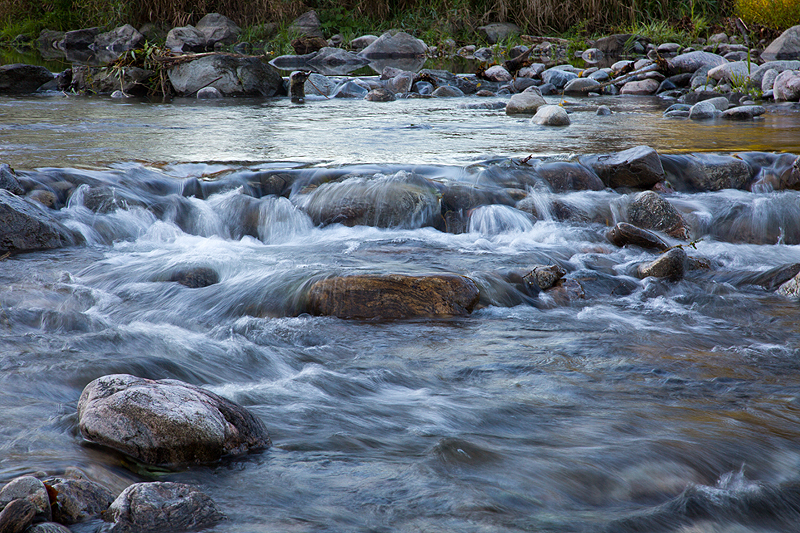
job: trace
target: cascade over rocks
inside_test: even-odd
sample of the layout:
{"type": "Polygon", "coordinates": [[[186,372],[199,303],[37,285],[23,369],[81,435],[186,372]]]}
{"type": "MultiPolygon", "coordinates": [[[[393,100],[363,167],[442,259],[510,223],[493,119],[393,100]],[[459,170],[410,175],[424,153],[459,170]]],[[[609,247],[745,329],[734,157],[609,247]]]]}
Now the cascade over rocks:
{"type": "Polygon", "coordinates": [[[104,376],[93,381],[86,386],[78,403],[78,420],[81,433],[88,440],[123,452],[146,464],[172,466],[214,462],[227,455],[238,455],[266,448],[272,444],[262,421],[242,407],[207,390],[175,380],[161,380],[157,381],[121,374],[104,376]]]}
{"type": "Polygon", "coordinates": [[[479,292],[474,282],[469,278],[452,274],[439,274],[426,276],[386,275],[358,275],[329,278],[314,282],[309,288],[307,310],[311,315],[330,315],[342,318],[368,319],[373,318],[391,319],[421,317],[440,317],[468,315],[478,302],[479,292]]]}
{"type": "Polygon", "coordinates": [[[110,533],[158,533],[168,531],[179,531],[209,528],[225,518],[212,499],[205,494],[185,484],[165,482],[135,483],[125,489],[111,505],[109,509],[109,516],[114,523],[110,533]]]}

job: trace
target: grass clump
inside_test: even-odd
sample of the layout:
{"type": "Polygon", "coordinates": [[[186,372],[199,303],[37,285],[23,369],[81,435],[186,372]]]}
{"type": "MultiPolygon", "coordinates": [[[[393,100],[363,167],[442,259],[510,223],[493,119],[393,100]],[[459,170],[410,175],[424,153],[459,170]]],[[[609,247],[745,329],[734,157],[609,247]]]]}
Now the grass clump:
{"type": "Polygon", "coordinates": [[[736,0],[735,7],[736,15],[740,17],[746,24],[755,24],[782,31],[800,23],[800,1],[796,0],[736,0]]]}

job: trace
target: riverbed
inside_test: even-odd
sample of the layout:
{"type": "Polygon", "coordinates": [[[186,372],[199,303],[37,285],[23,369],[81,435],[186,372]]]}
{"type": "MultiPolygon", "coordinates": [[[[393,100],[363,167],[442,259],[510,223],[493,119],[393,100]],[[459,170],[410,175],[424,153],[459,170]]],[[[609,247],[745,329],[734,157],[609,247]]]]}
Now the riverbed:
{"type": "MultiPolygon", "coordinates": [[[[499,110],[462,108],[483,99],[402,99],[391,103],[314,99],[297,106],[285,99],[151,100],[48,94],[0,99],[0,158],[26,179],[51,184],[73,181],[111,186],[123,193],[164,196],[166,208],[92,212],[75,196],[56,213],[61,221],[85,237],[86,246],[15,255],[0,261],[0,483],[33,471],[57,474],[74,465],[118,491],[133,481],[158,479],[190,483],[211,496],[229,518],[207,532],[493,532],[696,531],[743,532],[800,531],[794,489],[800,481],[800,334],[797,303],[748,280],[799,260],[800,191],[675,193],[668,197],[697,229],[688,252],[711,266],[678,282],[631,277],[630,267],[654,257],[638,247],[617,248],[604,237],[628,200],[620,191],[527,191],[547,207],[557,200],[598,216],[564,220],[544,208],[539,219],[502,205],[475,209],[464,233],[454,234],[408,222],[390,227],[315,225],[291,197],[261,197],[255,230],[245,232],[239,199],[247,187],[224,187],[202,199],[181,197],[181,185],[194,178],[208,184],[245,182],[248,176],[282,170],[307,175],[330,173],[377,180],[415,173],[433,181],[479,186],[490,171],[495,178],[527,156],[559,161],[646,145],[663,154],[754,151],[800,153],[800,112],[779,105],[754,122],[692,121],[662,118],[668,103],[648,97],[547,98],[571,110],[571,126],[546,128],[499,110]],[[112,372],[184,380],[243,404],[263,420],[275,446],[261,453],[174,473],[152,470],[84,441],[77,430],[76,403],[85,384],[112,372]],[[481,303],[469,316],[437,319],[355,320],[308,316],[299,303],[309,280],[331,275],[362,273],[430,274],[445,272],[469,275],[483,289],[481,303]],[[556,264],[583,287],[582,298],[516,294],[496,273],[556,264]],[[169,272],[188,266],[210,267],[220,274],[219,283],[197,289],[163,281],[169,272]],[[605,118],[594,113],[601,103],[615,112],[605,118]]],[[[100,531],[100,521],[73,526],[73,532],[100,531]]]]}

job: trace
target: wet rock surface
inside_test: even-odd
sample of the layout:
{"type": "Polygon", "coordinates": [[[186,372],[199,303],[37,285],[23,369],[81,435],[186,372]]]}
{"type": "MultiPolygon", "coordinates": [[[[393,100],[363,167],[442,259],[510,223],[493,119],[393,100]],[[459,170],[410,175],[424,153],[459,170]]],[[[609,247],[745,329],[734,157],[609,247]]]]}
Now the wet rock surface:
{"type": "Polygon", "coordinates": [[[308,290],[308,312],[314,315],[330,315],[342,318],[369,319],[377,318],[392,319],[423,317],[443,317],[465,315],[469,314],[478,301],[479,291],[474,282],[466,277],[454,275],[408,276],[400,275],[352,275],[325,279],[313,283],[308,290]]]}
{"type": "Polygon", "coordinates": [[[64,226],[50,215],[29,201],[21,198],[5,190],[0,190],[0,251],[19,252],[57,248],[77,244],[82,241],[75,233],[64,226]]]}
{"type": "Polygon", "coordinates": [[[174,380],[153,381],[128,375],[112,375],[99,378],[85,387],[78,404],[78,416],[81,433],[87,440],[121,451],[144,463],[156,465],[174,465],[215,462],[224,456],[242,454],[263,449],[271,444],[266,428],[260,420],[242,407],[201,388],[174,380]]]}

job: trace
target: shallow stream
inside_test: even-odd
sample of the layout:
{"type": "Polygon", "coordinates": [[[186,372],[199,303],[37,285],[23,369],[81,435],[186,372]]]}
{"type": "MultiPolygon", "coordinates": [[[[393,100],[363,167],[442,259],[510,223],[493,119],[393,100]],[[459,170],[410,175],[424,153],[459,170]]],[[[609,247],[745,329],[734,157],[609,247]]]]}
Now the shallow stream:
{"type": "MultiPolygon", "coordinates": [[[[534,186],[528,191],[542,207],[538,220],[503,204],[474,209],[465,233],[449,234],[408,219],[391,227],[314,225],[296,197],[262,196],[245,217],[241,200],[253,176],[282,170],[310,178],[333,173],[380,181],[415,174],[432,181],[478,185],[510,175],[515,161],[530,155],[560,159],[649,145],[662,154],[751,151],[800,153],[800,113],[779,107],[752,123],[663,119],[664,102],[646,97],[569,99],[572,126],[547,129],[497,110],[461,109],[480,99],[401,100],[387,104],[319,99],[293,106],[288,99],[156,102],[52,95],[0,99],[0,160],[10,163],[22,178],[57,189],[63,182],[113,186],[123,197],[163,201],[159,209],[136,208],[91,212],[75,192],[56,214],[63,223],[85,235],[87,246],[15,255],[0,261],[0,483],[36,470],[56,474],[73,465],[119,491],[134,480],[153,479],[187,482],[210,495],[229,518],[208,532],[541,532],[650,531],[755,532],[800,531],[800,306],[752,281],[774,268],[800,262],[800,192],[723,191],[669,196],[695,228],[696,248],[688,251],[713,267],[676,282],[632,278],[630,268],[654,255],[636,247],[617,248],[604,237],[609,225],[622,219],[628,196],[612,190],[555,193],[534,186]],[[244,405],[264,421],[275,445],[265,452],[176,473],[144,471],[125,458],[85,443],[77,432],[76,403],[85,384],[112,372],[193,382],[244,405]],[[470,316],[445,319],[347,320],[303,314],[302,294],[311,279],[358,272],[419,274],[449,272],[471,276],[482,289],[481,305],[470,316]],[[558,265],[583,287],[583,298],[520,294],[497,273],[529,270],[536,264],[558,265]],[[164,281],[175,268],[206,266],[219,272],[220,283],[197,289],[164,281]],[[562,220],[551,211],[556,200],[592,216],[562,220]],[[214,192],[203,199],[180,195],[192,177],[214,192]],[[612,107],[610,118],[594,115],[599,103],[612,107]]],[[[73,526],[73,532],[98,532],[99,521],[73,526]]]]}

